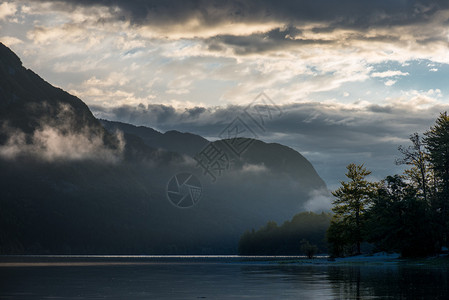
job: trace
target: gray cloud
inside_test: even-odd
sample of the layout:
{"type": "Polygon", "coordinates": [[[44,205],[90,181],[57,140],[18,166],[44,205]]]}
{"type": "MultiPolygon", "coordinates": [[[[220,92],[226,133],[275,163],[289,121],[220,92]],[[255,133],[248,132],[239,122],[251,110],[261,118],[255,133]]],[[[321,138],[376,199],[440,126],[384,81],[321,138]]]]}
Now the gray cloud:
{"type": "Polygon", "coordinates": [[[238,0],[221,1],[189,0],[144,1],[140,0],[53,0],[53,10],[72,12],[78,7],[87,8],[84,13],[97,20],[98,25],[110,22],[128,21],[135,29],[141,26],[150,26],[144,28],[144,35],[175,38],[200,38],[206,36],[204,42],[208,51],[223,51],[231,48],[235,55],[261,54],[271,51],[287,50],[307,45],[337,45],[345,47],[355,42],[388,43],[401,44],[406,47],[403,37],[411,34],[413,42],[412,48],[416,50],[430,44],[447,43],[447,36],[441,28],[447,20],[447,16],[439,14],[442,10],[449,8],[449,2],[437,0],[406,0],[396,1],[346,0],[338,1],[326,0],[306,1],[238,0]],[[95,5],[99,5],[108,10],[108,14],[96,15],[88,9],[95,5]],[[241,32],[245,25],[255,25],[245,32],[241,32]],[[346,33],[331,34],[345,29],[346,33]],[[431,23],[436,20],[438,24],[431,23]]]}
{"type": "Polygon", "coordinates": [[[157,25],[163,25],[186,22],[192,19],[197,19],[205,26],[216,25],[225,22],[249,22],[274,20],[289,24],[298,24],[304,22],[329,22],[335,26],[340,26],[356,28],[372,26],[385,26],[414,23],[428,20],[434,13],[440,9],[449,7],[447,1],[437,0],[412,0],[394,1],[382,0],[378,1],[364,0],[349,0],[335,1],[331,0],[297,1],[293,0],[279,1],[266,0],[262,1],[250,0],[251,1],[236,0],[224,1],[184,0],[148,1],[142,0],[67,0],[63,1],[51,1],[57,3],[64,3],[66,9],[71,9],[75,6],[86,6],[99,5],[110,6],[118,20],[127,19],[136,24],[151,23],[157,25]],[[117,6],[121,9],[115,12],[112,7],[117,6]]]}
{"type": "Polygon", "coordinates": [[[141,104],[137,106],[125,105],[108,109],[100,106],[91,105],[90,107],[95,116],[106,119],[119,121],[138,125],[142,125],[152,127],[162,131],[174,129],[196,132],[206,136],[213,136],[222,130],[232,118],[240,114],[242,108],[238,106],[216,107],[207,108],[205,107],[195,107],[182,110],[176,110],[173,106],[161,104],[151,104],[145,105],[141,104]],[[207,130],[201,130],[202,126],[207,126],[207,130]]]}
{"type": "Polygon", "coordinates": [[[254,53],[260,53],[277,50],[285,50],[291,47],[297,47],[297,46],[314,44],[319,45],[336,43],[335,41],[320,39],[308,39],[298,38],[297,35],[301,33],[301,30],[291,26],[286,28],[277,28],[264,33],[253,34],[246,36],[224,35],[219,35],[205,40],[209,50],[214,51],[221,51],[227,47],[231,47],[234,48],[234,52],[239,55],[242,55],[254,53]]]}

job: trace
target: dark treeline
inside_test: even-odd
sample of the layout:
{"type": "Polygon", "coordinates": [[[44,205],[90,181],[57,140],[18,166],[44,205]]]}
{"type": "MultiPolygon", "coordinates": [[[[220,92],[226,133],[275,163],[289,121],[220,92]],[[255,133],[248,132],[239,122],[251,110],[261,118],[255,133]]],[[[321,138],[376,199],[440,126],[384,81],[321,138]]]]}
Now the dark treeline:
{"type": "Polygon", "coordinates": [[[443,247],[448,247],[449,209],[449,118],[447,113],[442,113],[433,125],[422,137],[417,133],[410,136],[411,146],[406,147],[400,146],[399,150],[403,156],[396,162],[399,164],[405,164],[410,167],[401,175],[388,176],[380,182],[370,182],[367,178],[371,173],[363,165],[349,164],[346,175],[349,181],[341,182],[341,187],[332,193],[335,197],[333,210],[334,215],[327,234],[330,253],[335,256],[342,256],[361,253],[361,244],[369,243],[374,247],[373,251],[382,251],[399,252],[403,257],[426,256],[439,253],[443,247]]]}
{"type": "Polygon", "coordinates": [[[303,212],[294,216],[291,221],[287,221],[279,227],[275,222],[271,221],[257,231],[254,230],[245,232],[242,236],[239,242],[239,254],[244,255],[296,255],[301,254],[308,255],[318,253],[327,253],[326,232],[329,226],[332,215],[328,213],[317,214],[310,212],[303,212]]]}
{"type": "Polygon", "coordinates": [[[431,128],[421,136],[416,132],[410,136],[411,146],[398,146],[402,157],[395,162],[409,166],[402,175],[388,176],[379,182],[372,182],[368,180],[371,171],[367,170],[363,165],[351,164],[347,166],[347,181],[342,181],[340,188],[332,192],[334,197],[332,214],[301,213],[279,227],[272,221],[257,231],[245,232],[241,238],[238,253],[254,255],[304,254],[329,251],[330,256],[346,256],[368,251],[374,252],[383,251],[400,253],[404,257],[416,257],[434,255],[448,247],[449,238],[449,115],[442,113],[431,128]],[[326,230],[327,244],[322,237],[326,230]],[[331,218],[330,226],[327,218],[331,218]]]}

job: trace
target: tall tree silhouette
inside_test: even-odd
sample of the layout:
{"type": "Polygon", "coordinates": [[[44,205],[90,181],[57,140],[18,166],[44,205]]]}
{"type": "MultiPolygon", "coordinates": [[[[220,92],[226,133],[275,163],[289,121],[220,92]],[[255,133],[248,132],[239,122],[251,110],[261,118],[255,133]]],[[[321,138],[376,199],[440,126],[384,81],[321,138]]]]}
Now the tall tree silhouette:
{"type": "MultiPolygon", "coordinates": [[[[346,175],[349,180],[347,182],[341,181],[341,187],[331,193],[336,197],[333,203],[334,204],[333,211],[335,215],[331,225],[339,227],[340,229],[349,233],[348,235],[350,238],[347,242],[355,244],[357,248],[357,253],[361,253],[360,245],[363,240],[362,233],[362,228],[364,225],[364,214],[371,200],[376,184],[366,180],[366,177],[372,173],[362,165],[357,165],[352,163],[347,166],[347,171],[346,175]]],[[[330,232],[334,232],[331,227],[330,232]]]]}
{"type": "Polygon", "coordinates": [[[449,213],[448,209],[449,195],[449,117],[446,112],[440,114],[435,123],[428,131],[424,133],[425,136],[424,141],[426,145],[426,148],[429,153],[429,159],[432,165],[433,170],[437,179],[437,194],[432,201],[432,205],[435,215],[435,219],[438,221],[441,232],[441,245],[447,245],[448,239],[449,213]]]}

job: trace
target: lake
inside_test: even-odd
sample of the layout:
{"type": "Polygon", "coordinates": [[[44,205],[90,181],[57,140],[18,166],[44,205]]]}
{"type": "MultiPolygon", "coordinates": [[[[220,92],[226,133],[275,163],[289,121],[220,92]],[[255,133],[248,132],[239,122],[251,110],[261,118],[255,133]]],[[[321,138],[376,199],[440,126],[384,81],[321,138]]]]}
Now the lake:
{"type": "Polygon", "coordinates": [[[290,263],[295,257],[250,257],[228,256],[34,256],[30,257],[4,256],[0,258],[0,299],[389,299],[405,298],[422,299],[449,299],[449,269],[445,267],[393,263],[373,265],[337,265],[322,259],[312,263],[290,263]]]}

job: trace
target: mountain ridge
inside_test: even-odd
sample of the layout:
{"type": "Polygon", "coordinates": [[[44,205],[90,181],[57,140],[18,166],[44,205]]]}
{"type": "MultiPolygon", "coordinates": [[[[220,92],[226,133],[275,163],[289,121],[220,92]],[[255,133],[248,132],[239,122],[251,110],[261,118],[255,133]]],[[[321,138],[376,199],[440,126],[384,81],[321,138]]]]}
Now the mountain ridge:
{"type": "MultiPolygon", "coordinates": [[[[252,140],[251,144],[241,156],[242,163],[233,167],[242,167],[244,163],[257,164],[255,165],[263,164],[271,169],[292,174],[313,186],[316,185],[318,189],[320,185],[325,186],[324,180],[316,178],[316,171],[310,162],[298,152],[292,148],[278,143],[267,143],[260,140],[245,138],[240,139],[245,139],[252,140]],[[294,168],[302,164],[312,176],[303,176],[294,168]],[[268,157],[273,158],[270,162],[266,161],[268,157]],[[313,183],[318,180],[320,184],[313,183]]],[[[138,136],[143,140],[145,144],[151,147],[189,155],[193,157],[199,153],[209,143],[215,144],[221,149],[228,149],[226,144],[230,144],[224,140],[218,140],[211,142],[201,136],[191,133],[172,130],[162,133],[150,127],[144,126],[138,126],[122,122],[99,119],[108,131],[120,130],[126,133],[130,133],[138,136]],[[175,144],[166,142],[165,138],[171,138],[169,135],[182,136],[181,142],[175,144]],[[147,137],[149,132],[152,137],[147,137]]],[[[229,156],[235,157],[230,150],[226,151],[229,156]]]]}

